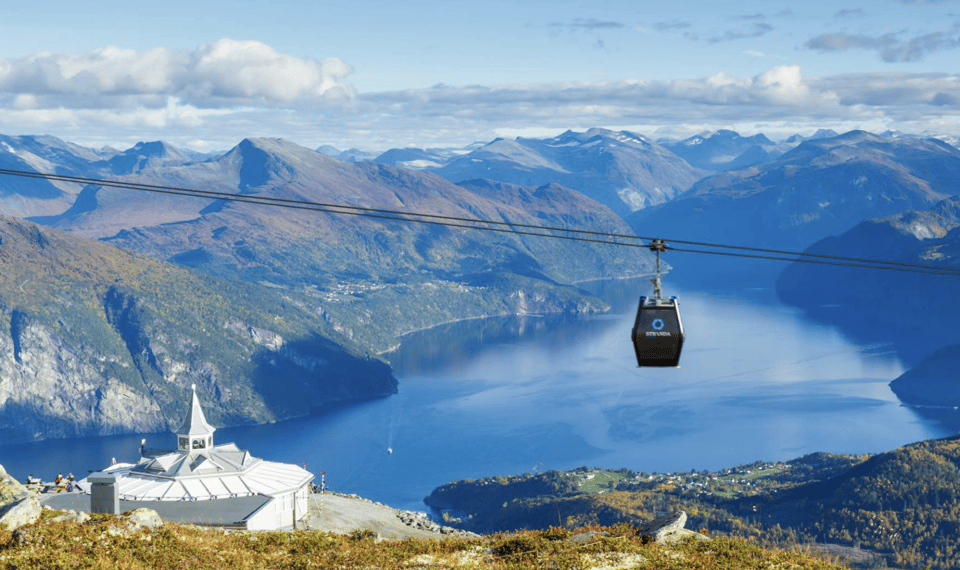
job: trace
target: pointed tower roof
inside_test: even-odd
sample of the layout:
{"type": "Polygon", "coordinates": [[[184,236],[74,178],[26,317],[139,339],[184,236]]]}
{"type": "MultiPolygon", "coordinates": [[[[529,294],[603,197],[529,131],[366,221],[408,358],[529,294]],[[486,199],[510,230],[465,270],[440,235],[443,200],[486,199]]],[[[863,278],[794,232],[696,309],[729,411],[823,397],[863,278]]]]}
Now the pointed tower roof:
{"type": "Polygon", "coordinates": [[[191,408],[186,418],[184,423],[176,433],[177,435],[192,436],[203,436],[207,435],[212,436],[215,429],[207,423],[198,399],[196,392],[196,387],[194,383],[192,386],[192,399],[191,408]]]}

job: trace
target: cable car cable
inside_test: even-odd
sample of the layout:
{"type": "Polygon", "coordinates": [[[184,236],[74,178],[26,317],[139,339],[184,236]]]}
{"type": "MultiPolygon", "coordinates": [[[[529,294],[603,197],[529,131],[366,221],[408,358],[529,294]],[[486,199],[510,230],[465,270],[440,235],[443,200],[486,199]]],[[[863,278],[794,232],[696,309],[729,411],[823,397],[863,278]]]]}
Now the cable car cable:
{"type": "MultiPolygon", "coordinates": [[[[521,228],[563,232],[611,238],[654,241],[660,238],[568,228],[479,219],[444,215],[365,207],[252,195],[241,195],[229,193],[150,184],[5,169],[0,169],[0,174],[49,179],[74,183],[80,183],[169,194],[254,203],[269,203],[316,206],[319,210],[337,214],[342,209],[385,214],[407,216],[521,228]],[[336,211],[324,210],[318,208],[336,208],[336,211]]],[[[960,273],[960,269],[955,269],[923,264],[915,264],[882,260],[811,253],[683,240],[663,239],[668,242],[709,247],[768,253],[849,261],[859,263],[930,269],[939,273],[950,272],[960,273]]],[[[634,245],[620,242],[583,240],[614,245],[634,245]]],[[[550,237],[561,237],[532,233],[512,232],[527,235],[550,237]]],[[[450,225],[453,227],[468,227],[480,230],[475,226],[450,225]]],[[[719,252],[698,251],[698,253],[715,253],[719,252]]],[[[754,259],[766,259],[755,255],[754,259]]],[[[636,247],[648,247],[643,244],[636,247]]]]}
{"type": "Polygon", "coordinates": [[[824,260],[765,256],[744,254],[728,252],[711,251],[676,248],[670,248],[669,251],[673,251],[690,253],[709,254],[756,259],[779,261],[820,264],[856,268],[890,270],[913,273],[921,273],[939,275],[960,276],[960,270],[949,268],[944,268],[943,271],[920,269],[908,267],[901,267],[885,265],[877,265],[846,263],[824,260]]]}
{"type": "Polygon", "coordinates": [[[645,239],[634,235],[587,230],[487,220],[454,216],[355,206],[340,204],[287,199],[267,196],[246,195],[178,187],[146,184],[142,183],[78,177],[74,176],[20,171],[0,168],[0,174],[46,179],[68,182],[181,195],[229,200],[239,198],[282,204],[307,205],[330,208],[348,209],[369,212],[466,222],[544,230],[545,231],[561,231],[578,234],[594,235],[613,238],[636,239],[645,239]]]}
{"type": "MultiPolygon", "coordinates": [[[[771,249],[717,244],[702,242],[679,240],[663,239],[668,242],[710,247],[715,247],[784,255],[789,255],[829,259],[886,265],[917,268],[951,272],[960,272],[960,269],[923,264],[915,264],[865,258],[857,258],[824,254],[818,254],[771,249]]],[[[715,253],[723,255],[730,255],[720,252],[685,250],[689,252],[704,253],[715,253]]],[[[783,259],[781,258],[771,258],[755,256],[760,259],[783,259]]],[[[677,252],[682,250],[671,248],[677,252]]],[[[645,237],[641,239],[655,239],[645,237]]]]}
{"type": "Polygon", "coordinates": [[[280,207],[337,214],[350,215],[386,220],[403,221],[466,229],[472,229],[538,237],[542,237],[620,246],[650,248],[649,244],[613,241],[619,239],[658,241],[795,256],[790,258],[743,254],[739,253],[675,248],[668,248],[674,251],[756,259],[812,263],[870,269],[885,269],[928,274],[960,276],[960,268],[956,268],[810,253],[680,240],[674,240],[587,230],[526,224],[443,215],[287,199],[265,196],[249,195],[148,184],[7,169],[0,168],[0,174],[141,191],[164,194],[280,207]],[[566,232],[573,235],[561,235],[514,229],[566,232]],[[614,239],[600,239],[578,236],[590,235],[614,239]],[[838,260],[833,262],[806,258],[819,258],[838,260]],[[846,260],[853,263],[839,263],[846,260]],[[488,224],[483,226],[469,224],[488,224]]]}

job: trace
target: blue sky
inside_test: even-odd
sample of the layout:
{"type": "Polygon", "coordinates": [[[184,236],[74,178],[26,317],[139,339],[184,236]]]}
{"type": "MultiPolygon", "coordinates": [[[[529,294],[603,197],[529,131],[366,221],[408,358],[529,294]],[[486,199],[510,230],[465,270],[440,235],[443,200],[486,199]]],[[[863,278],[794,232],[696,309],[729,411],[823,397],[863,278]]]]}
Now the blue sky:
{"type": "Polygon", "coordinates": [[[49,134],[84,145],[127,148],[139,141],[162,140],[203,151],[225,149],[250,136],[282,137],[312,148],[324,144],[373,150],[407,146],[460,146],[497,137],[542,136],[597,126],[631,130],[650,136],[678,138],[721,127],[776,137],[813,133],[817,128],[887,130],[960,137],[960,1],[865,0],[844,2],[576,1],[316,2],[182,1],[142,4],[103,0],[95,4],[39,1],[6,8],[0,28],[0,134],[49,134]]]}

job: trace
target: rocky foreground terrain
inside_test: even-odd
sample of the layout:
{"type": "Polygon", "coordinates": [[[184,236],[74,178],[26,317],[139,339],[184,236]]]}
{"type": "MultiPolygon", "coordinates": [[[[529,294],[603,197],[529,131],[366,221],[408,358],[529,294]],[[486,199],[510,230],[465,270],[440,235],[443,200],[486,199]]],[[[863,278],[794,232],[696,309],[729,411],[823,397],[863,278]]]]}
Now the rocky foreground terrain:
{"type": "Polygon", "coordinates": [[[687,568],[710,569],[792,568],[825,569],[841,567],[800,553],[766,550],[739,540],[720,537],[710,539],[682,528],[687,516],[681,513],[640,526],[623,525],[572,530],[563,528],[482,536],[436,525],[420,514],[400,511],[354,496],[314,495],[312,509],[302,528],[291,532],[226,532],[164,522],[149,508],[117,515],[64,512],[42,509],[37,497],[0,469],[0,568],[193,568],[197,569],[310,568],[508,568],[530,567],[611,569],[628,568],[687,568]]]}

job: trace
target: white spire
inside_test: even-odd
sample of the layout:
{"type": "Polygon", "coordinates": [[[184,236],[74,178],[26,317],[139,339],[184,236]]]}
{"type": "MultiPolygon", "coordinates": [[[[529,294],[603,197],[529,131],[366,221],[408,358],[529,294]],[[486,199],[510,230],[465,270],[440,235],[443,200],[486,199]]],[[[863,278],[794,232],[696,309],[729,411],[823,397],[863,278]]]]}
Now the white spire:
{"type": "Polygon", "coordinates": [[[207,423],[196,393],[196,387],[194,383],[192,386],[192,400],[190,409],[184,423],[176,433],[180,437],[187,437],[192,440],[198,438],[210,438],[204,442],[206,447],[212,446],[212,436],[215,429],[207,423]]]}

